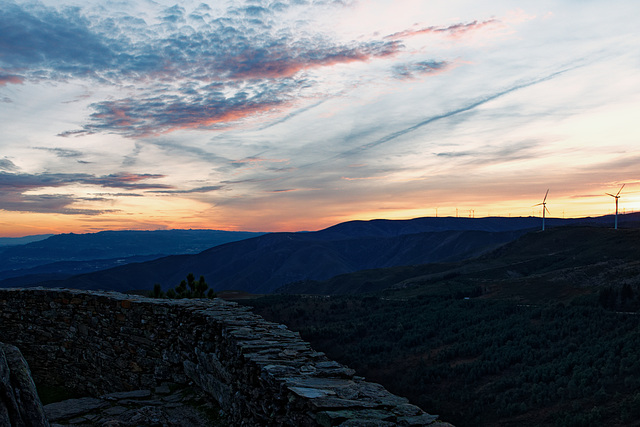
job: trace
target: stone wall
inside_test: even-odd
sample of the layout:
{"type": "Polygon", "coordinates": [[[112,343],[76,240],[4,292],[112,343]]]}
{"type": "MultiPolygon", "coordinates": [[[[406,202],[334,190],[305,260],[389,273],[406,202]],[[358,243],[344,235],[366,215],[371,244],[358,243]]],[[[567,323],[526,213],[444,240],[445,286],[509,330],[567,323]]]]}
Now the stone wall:
{"type": "Polygon", "coordinates": [[[281,325],[268,322],[242,306],[221,300],[160,300],[116,293],[57,289],[32,288],[28,289],[0,289],[0,333],[3,341],[18,346],[28,361],[36,383],[63,386],[88,395],[140,389],[149,389],[165,383],[194,384],[216,399],[235,425],[295,425],[299,426],[370,425],[445,425],[403,398],[393,395],[377,384],[367,382],[356,376],[352,370],[315,351],[294,332],[281,325]]]}

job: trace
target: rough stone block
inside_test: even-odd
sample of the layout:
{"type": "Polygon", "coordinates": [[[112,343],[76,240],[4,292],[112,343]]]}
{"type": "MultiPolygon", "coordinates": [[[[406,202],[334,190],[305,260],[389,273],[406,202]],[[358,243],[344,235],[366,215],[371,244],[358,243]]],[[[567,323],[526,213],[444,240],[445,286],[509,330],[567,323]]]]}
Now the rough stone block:
{"type": "Polygon", "coordinates": [[[85,397],[87,398],[71,399],[60,402],[52,403],[44,406],[44,410],[48,419],[51,421],[57,421],[71,418],[92,410],[109,406],[109,403],[98,398],[85,397]]]}
{"type": "Polygon", "coordinates": [[[37,394],[36,388],[27,363],[17,347],[0,343],[0,425],[20,425],[37,427],[49,425],[42,405],[37,394]]]}

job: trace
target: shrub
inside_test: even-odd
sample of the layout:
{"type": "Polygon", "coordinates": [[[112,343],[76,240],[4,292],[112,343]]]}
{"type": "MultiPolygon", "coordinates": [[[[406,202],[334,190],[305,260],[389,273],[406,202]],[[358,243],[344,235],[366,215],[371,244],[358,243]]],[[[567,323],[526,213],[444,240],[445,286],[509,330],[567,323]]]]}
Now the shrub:
{"type": "Polygon", "coordinates": [[[193,298],[208,298],[210,299],[215,298],[216,294],[208,285],[205,280],[204,276],[201,275],[198,281],[196,283],[194,273],[188,273],[186,280],[181,280],[180,284],[173,289],[169,289],[165,294],[162,292],[160,284],[155,284],[153,291],[152,296],[156,298],[164,298],[165,296],[170,299],[193,298]]]}

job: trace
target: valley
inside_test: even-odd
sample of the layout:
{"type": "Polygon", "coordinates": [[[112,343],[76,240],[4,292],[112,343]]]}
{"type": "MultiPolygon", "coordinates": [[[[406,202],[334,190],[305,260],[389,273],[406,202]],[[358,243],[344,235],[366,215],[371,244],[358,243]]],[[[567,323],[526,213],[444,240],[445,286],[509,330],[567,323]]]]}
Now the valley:
{"type": "Polygon", "coordinates": [[[412,402],[439,414],[457,426],[580,426],[601,424],[623,426],[634,425],[640,415],[640,314],[640,229],[622,230],[563,227],[545,231],[529,233],[489,254],[463,262],[360,272],[317,283],[318,295],[313,296],[313,282],[306,283],[305,295],[284,294],[243,301],[269,320],[283,323],[296,330],[317,349],[346,364],[368,379],[382,383],[394,393],[408,397],[412,402]],[[363,294],[345,293],[345,289],[377,280],[378,291],[363,294]]]}

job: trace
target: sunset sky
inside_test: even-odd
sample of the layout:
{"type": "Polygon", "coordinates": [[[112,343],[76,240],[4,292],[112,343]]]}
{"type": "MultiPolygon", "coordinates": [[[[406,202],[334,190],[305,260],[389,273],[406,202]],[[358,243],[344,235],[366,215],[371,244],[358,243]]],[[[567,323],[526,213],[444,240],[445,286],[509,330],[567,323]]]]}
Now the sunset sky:
{"type": "Polygon", "coordinates": [[[625,0],[508,1],[370,0],[252,0],[241,1],[87,0],[3,1],[0,10],[0,236],[127,229],[199,228],[258,231],[316,230],[351,219],[410,218],[425,216],[540,216],[539,204],[549,188],[547,206],[553,217],[597,216],[614,212],[613,194],[625,183],[620,200],[621,213],[640,209],[640,2],[625,0]]]}

